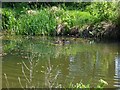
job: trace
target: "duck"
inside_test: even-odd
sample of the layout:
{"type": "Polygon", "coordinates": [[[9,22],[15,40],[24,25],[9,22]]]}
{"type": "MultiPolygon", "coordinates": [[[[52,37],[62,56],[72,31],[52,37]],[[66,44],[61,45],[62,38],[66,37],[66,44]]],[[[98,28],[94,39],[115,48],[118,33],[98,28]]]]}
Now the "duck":
{"type": "Polygon", "coordinates": [[[64,45],[66,44],[70,44],[70,41],[64,39],[60,40],[55,41],[54,45],[55,44],[64,45]]]}

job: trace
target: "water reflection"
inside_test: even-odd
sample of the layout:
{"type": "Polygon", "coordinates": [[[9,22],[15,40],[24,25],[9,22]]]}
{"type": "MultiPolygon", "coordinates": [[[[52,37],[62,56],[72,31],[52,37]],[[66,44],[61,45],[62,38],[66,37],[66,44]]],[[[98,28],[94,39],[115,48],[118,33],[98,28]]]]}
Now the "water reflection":
{"type": "Polygon", "coordinates": [[[118,87],[120,87],[120,55],[117,55],[115,58],[115,76],[114,77],[115,81],[115,85],[113,86],[118,87]]]}
{"type": "Polygon", "coordinates": [[[116,56],[116,52],[118,52],[119,44],[117,43],[97,43],[91,44],[89,40],[82,39],[78,38],[69,38],[61,37],[57,38],[53,37],[20,37],[16,36],[18,37],[12,37],[4,38],[3,41],[3,49],[6,54],[7,52],[7,55],[3,56],[3,83],[3,87],[6,87],[6,81],[4,77],[4,72],[8,77],[8,79],[10,83],[9,87],[20,87],[18,77],[21,77],[21,82],[26,86],[25,79],[22,72],[21,71],[21,66],[24,60],[26,66],[31,67],[33,63],[29,63],[29,58],[33,58],[34,65],[39,58],[38,65],[33,69],[30,70],[35,72],[34,73],[30,75],[30,72],[26,70],[25,72],[27,77],[33,77],[33,81],[31,78],[31,82],[35,85],[38,85],[38,87],[45,87],[45,74],[40,71],[46,71],[48,60],[50,60],[53,70],[56,69],[53,72],[53,76],[55,76],[57,71],[58,73],[59,71],[59,77],[56,81],[63,85],[68,85],[72,81],[75,83],[79,82],[82,80],[86,85],[90,81],[93,86],[97,83],[99,79],[103,79],[107,81],[109,85],[106,87],[117,87],[119,86],[114,86],[119,83],[120,75],[120,55],[116,56]],[[64,43],[64,45],[62,44],[60,43],[64,43]],[[115,63],[114,61],[115,58],[115,63]],[[115,78],[114,76],[115,73],[115,78]]]}
{"type": "Polygon", "coordinates": [[[72,62],[74,62],[75,58],[75,57],[70,55],[69,57],[69,61],[72,62]]]}

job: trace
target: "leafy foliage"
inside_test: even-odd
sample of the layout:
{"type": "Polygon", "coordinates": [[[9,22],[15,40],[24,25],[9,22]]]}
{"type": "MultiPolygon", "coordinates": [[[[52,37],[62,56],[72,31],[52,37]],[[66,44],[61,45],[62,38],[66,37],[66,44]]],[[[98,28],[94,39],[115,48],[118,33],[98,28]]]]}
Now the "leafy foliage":
{"type": "Polygon", "coordinates": [[[41,34],[44,35],[49,35],[53,34],[54,30],[55,30],[56,22],[54,18],[54,16],[53,16],[49,13],[50,12],[46,10],[48,9],[43,9],[45,10],[41,10],[37,13],[35,14],[37,15],[29,14],[31,15],[28,14],[19,16],[21,17],[19,18],[17,24],[18,22],[18,29],[15,31],[19,34],[20,32],[20,34],[35,35],[41,34]]]}
{"type": "Polygon", "coordinates": [[[114,23],[118,23],[119,21],[118,17],[120,16],[117,13],[117,3],[111,2],[90,2],[86,3],[81,2],[75,3],[18,3],[18,6],[17,3],[16,3],[2,3],[7,5],[2,5],[4,6],[2,14],[3,15],[2,20],[2,29],[5,30],[5,29],[10,31],[9,32],[15,33],[17,34],[36,35],[53,35],[57,26],[60,24],[65,24],[66,26],[65,28],[66,32],[70,32],[70,28],[76,26],[80,28],[84,27],[84,26],[93,24],[94,25],[103,21],[111,22],[114,23]],[[10,7],[14,7],[12,10],[10,7]],[[32,11],[30,13],[27,12],[30,11],[30,10],[32,11]],[[31,13],[32,12],[34,12],[37,14],[31,13]],[[10,4],[10,6],[8,5],[10,4]]]}
{"type": "Polygon", "coordinates": [[[16,22],[15,13],[13,10],[9,9],[3,9],[2,12],[2,29],[8,29],[9,31],[9,29],[13,30],[16,22]]]}
{"type": "Polygon", "coordinates": [[[90,12],[90,14],[97,18],[96,21],[97,22],[98,20],[98,22],[102,21],[113,20],[114,21],[116,16],[117,10],[116,12],[117,8],[116,4],[117,5],[116,3],[106,2],[95,2],[93,3],[85,9],[90,12]]]}

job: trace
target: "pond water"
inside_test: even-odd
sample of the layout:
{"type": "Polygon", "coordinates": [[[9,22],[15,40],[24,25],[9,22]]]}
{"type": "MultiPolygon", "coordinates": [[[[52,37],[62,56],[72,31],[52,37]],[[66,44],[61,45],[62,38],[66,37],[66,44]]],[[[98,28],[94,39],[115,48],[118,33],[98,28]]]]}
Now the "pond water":
{"type": "Polygon", "coordinates": [[[67,87],[70,85],[70,82],[74,83],[78,83],[81,82],[84,84],[88,84],[90,83],[92,87],[94,87],[98,84],[100,79],[102,79],[108,82],[108,84],[106,87],[112,88],[116,87],[120,87],[120,43],[114,42],[115,43],[107,42],[95,42],[91,40],[81,39],[82,38],[62,37],[38,37],[40,36],[35,37],[15,36],[4,36],[2,39],[2,45],[4,56],[2,56],[2,87],[6,88],[7,87],[12,88],[31,87],[29,86],[38,87],[49,87],[51,86],[56,87],[60,87],[60,85],[67,87]]]}

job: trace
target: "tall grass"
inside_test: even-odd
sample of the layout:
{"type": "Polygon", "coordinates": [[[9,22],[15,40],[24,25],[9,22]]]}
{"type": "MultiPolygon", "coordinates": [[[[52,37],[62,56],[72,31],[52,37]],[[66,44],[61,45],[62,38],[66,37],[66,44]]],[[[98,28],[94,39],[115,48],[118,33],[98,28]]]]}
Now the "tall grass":
{"type": "Polygon", "coordinates": [[[88,24],[93,23],[93,22],[95,18],[87,12],[75,11],[66,11],[62,17],[61,15],[61,18],[63,22],[67,22],[70,27],[77,26],[81,27],[82,26],[88,24]]]}
{"type": "MultiPolygon", "coordinates": [[[[115,22],[117,21],[116,8],[117,3],[104,2],[100,3],[96,2],[89,4],[84,7],[84,10],[75,9],[73,10],[68,9],[69,7],[61,5],[57,6],[57,5],[52,7],[46,6],[48,7],[42,7],[42,5],[39,9],[33,10],[34,12],[35,10],[36,14],[31,14],[27,13],[28,9],[32,10],[30,8],[25,8],[18,10],[18,8],[11,9],[5,8],[3,9],[2,16],[3,14],[2,21],[2,30],[7,29],[7,31],[12,32],[17,34],[34,35],[53,35],[55,32],[57,26],[62,23],[66,25],[65,30],[69,32],[70,32],[70,28],[76,26],[80,28],[86,25],[89,25],[99,23],[102,21],[110,21],[115,22]]],[[[80,9],[80,6],[79,7],[80,9]]]]}
{"type": "Polygon", "coordinates": [[[57,25],[56,26],[56,21],[54,15],[51,14],[53,13],[51,13],[46,9],[42,9],[38,11],[39,12],[34,15],[35,14],[23,14],[19,15],[19,16],[17,19],[15,14],[14,11],[8,9],[4,9],[3,11],[2,24],[2,28],[3,30],[7,29],[9,31],[10,29],[10,32],[13,32],[17,34],[33,35],[52,35],[57,25]]]}
{"type": "Polygon", "coordinates": [[[17,27],[15,32],[18,34],[22,34],[33,35],[52,35],[56,27],[56,23],[55,18],[52,14],[51,16],[50,12],[46,9],[42,9],[44,10],[37,11],[39,12],[34,15],[32,14],[21,15],[18,20],[17,23],[17,27]]]}
{"type": "Polygon", "coordinates": [[[13,31],[14,27],[15,29],[16,23],[15,12],[11,9],[2,9],[2,30],[8,29],[6,30],[10,31],[8,30],[13,31]]]}

